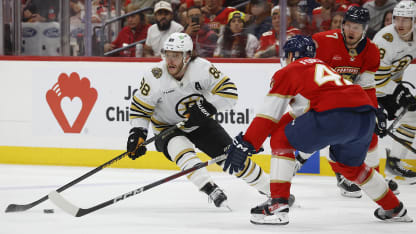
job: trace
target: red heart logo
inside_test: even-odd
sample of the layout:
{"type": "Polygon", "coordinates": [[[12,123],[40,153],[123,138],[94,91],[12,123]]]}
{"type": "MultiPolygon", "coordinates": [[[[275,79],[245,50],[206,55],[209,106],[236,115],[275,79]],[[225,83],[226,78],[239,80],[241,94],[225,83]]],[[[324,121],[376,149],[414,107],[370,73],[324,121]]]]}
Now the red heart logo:
{"type": "Polygon", "coordinates": [[[96,89],[90,87],[90,83],[89,79],[85,77],[80,80],[78,73],[74,72],[69,75],[69,78],[67,74],[63,73],[59,75],[57,84],[56,82],[51,89],[47,91],[46,95],[46,99],[49,106],[51,110],[62,129],[66,133],[80,133],[96,101],[98,96],[96,89]],[[78,114],[72,124],[69,123],[68,119],[63,110],[61,101],[66,97],[68,97],[70,101],[73,101],[76,96],[81,100],[81,108],[78,114]]]}

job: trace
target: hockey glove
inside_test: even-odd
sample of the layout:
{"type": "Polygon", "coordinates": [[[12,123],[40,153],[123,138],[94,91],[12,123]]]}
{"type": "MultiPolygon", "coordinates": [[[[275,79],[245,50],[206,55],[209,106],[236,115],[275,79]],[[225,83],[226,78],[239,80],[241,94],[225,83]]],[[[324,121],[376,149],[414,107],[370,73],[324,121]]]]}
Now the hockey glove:
{"type": "Polygon", "coordinates": [[[384,112],[384,109],[382,108],[378,108],[376,112],[376,120],[375,133],[381,138],[382,138],[387,135],[387,116],[384,112]]]}
{"type": "Polygon", "coordinates": [[[396,87],[392,95],[395,99],[395,102],[399,105],[403,107],[408,107],[410,111],[411,109],[416,110],[416,100],[414,96],[410,93],[409,89],[404,86],[402,81],[396,87]]]}
{"type": "Polygon", "coordinates": [[[199,126],[202,122],[211,116],[217,113],[217,109],[212,104],[205,100],[197,102],[192,106],[184,113],[188,118],[188,120],[186,121],[184,126],[187,128],[195,126],[199,126]]]}
{"type": "Polygon", "coordinates": [[[243,136],[241,131],[240,134],[235,137],[232,144],[230,145],[226,151],[227,156],[228,155],[223,167],[223,171],[225,171],[226,172],[229,168],[229,174],[238,173],[239,171],[244,169],[244,164],[248,156],[250,156],[253,154],[257,153],[254,147],[248,142],[244,141],[243,136]]]}
{"type": "Polygon", "coordinates": [[[141,145],[144,142],[147,137],[147,130],[142,128],[133,128],[130,130],[130,134],[128,138],[127,147],[128,157],[129,157],[133,160],[145,154],[147,150],[146,147],[141,145]]]}

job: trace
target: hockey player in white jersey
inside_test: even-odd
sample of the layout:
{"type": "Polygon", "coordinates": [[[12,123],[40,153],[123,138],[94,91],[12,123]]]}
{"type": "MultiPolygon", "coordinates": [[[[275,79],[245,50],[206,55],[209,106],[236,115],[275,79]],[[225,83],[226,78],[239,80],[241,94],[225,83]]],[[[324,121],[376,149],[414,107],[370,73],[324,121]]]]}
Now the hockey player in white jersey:
{"type": "MultiPolygon", "coordinates": [[[[373,40],[380,50],[380,66],[375,75],[378,103],[387,110],[389,120],[395,119],[404,106],[409,110],[399,122],[399,126],[394,133],[405,142],[410,145],[413,143],[416,131],[416,100],[407,87],[414,85],[402,81],[404,72],[411,62],[416,56],[416,31],[415,27],[416,7],[416,3],[412,1],[401,1],[395,7],[393,11],[393,24],[385,27],[376,34],[373,40]]],[[[416,172],[404,167],[401,159],[405,159],[408,150],[396,141],[393,141],[391,150],[386,148],[386,172],[391,175],[397,175],[408,179],[410,183],[416,182],[416,172]]]]}
{"type": "MultiPolygon", "coordinates": [[[[238,96],[236,86],[229,77],[221,72],[207,60],[192,55],[193,45],[191,38],[186,33],[173,33],[164,44],[162,54],[163,60],[147,70],[140,80],[140,87],[132,99],[130,111],[130,120],[132,127],[127,145],[127,149],[130,158],[135,159],[145,154],[146,148],[140,145],[146,138],[149,123],[152,123],[154,132],[158,133],[182,121],[186,121],[184,128],[178,129],[161,137],[157,138],[155,144],[158,151],[163,153],[170,160],[175,163],[183,170],[192,167],[201,162],[195,151],[195,146],[212,158],[223,155],[225,147],[232,143],[232,139],[221,126],[218,122],[211,118],[218,110],[231,108],[236,104],[238,96]]],[[[217,207],[226,206],[227,195],[213,181],[205,167],[190,174],[188,178],[200,191],[205,192],[217,207]]],[[[268,175],[254,162],[248,159],[242,172],[234,174],[264,194],[270,194],[268,175]]]]}

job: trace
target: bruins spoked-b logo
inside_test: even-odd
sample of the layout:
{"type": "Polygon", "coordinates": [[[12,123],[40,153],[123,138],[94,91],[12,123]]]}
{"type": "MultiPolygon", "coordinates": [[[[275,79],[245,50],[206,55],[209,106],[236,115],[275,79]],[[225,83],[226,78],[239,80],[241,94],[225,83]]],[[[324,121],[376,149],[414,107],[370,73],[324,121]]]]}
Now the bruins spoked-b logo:
{"type": "Polygon", "coordinates": [[[186,118],[184,114],[187,110],[197,102],[202,100],[205,98],[201,95],[197,94],[192,94],[183,98],[177,103],[175,108],[176,112],[180,117],[185,118],[186,118]]]}

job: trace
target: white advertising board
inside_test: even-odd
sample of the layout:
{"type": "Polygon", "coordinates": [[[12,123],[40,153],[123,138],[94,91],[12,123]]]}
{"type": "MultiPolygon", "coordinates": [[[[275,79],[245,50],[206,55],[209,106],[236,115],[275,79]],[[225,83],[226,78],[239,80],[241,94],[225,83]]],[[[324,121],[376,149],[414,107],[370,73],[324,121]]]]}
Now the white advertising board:
{"type": "MultiPolygon", "coordinates": [[[[2,86],[0,112],[1,145],[14,146],[53,147],[107,149],[124,149],[130,126],[128,122],[128,114],[132,92],[137,89],[144,70],[152,66],[152,63],[93,62],[55,61],[0,61],[0,76],[6,85],[2,86]]],[[[254,118],[256,109],[262,102],[264,96],[268,90],[271,76],[279,68],[278,64],[258,63],[254,64],[224,63],[215,63],[216,67],[231,78],[236,84],[239,90],[239,98],[237,106],[231,110],[222,110],[216,117],[232,136],[246,129],[250,121],[254,118]]]]}
{"type": "MultiPolygon", "coordinates": [[[[124,149],[126,140],[130,126],[127,118],[131,95],[138,87],[143,71],[150,68],[153,63],[147,62],[55,61],[14,61],[0,60],[0,75],[2,82],[0,93],[0,146],[59,147],[65,148],[100,149],[124,149]]],[[[277,63],[214,63],[218,69],[229,76],[237,85],[239,92],[239,101],[233,110],[226,110],[219,113],[216,117],[233,137],[248,127],[248,123],[254,118],[257,108],[262,104],[264,96],[268,90],[271,76],[281,67],[277,63]]],[[[391,140],[388,136],[379,141],[380,156],[384,155],[384,148],[390,147],[391,140]]],[[[405,74],[405,80],[413,82],[416,66],[411,64],[405,74]]],[[[267,141],[265,145],[266,153],[270,152],[267,141]]],[[[409,158],[416,158],[413,153],[409,158]]]]}

